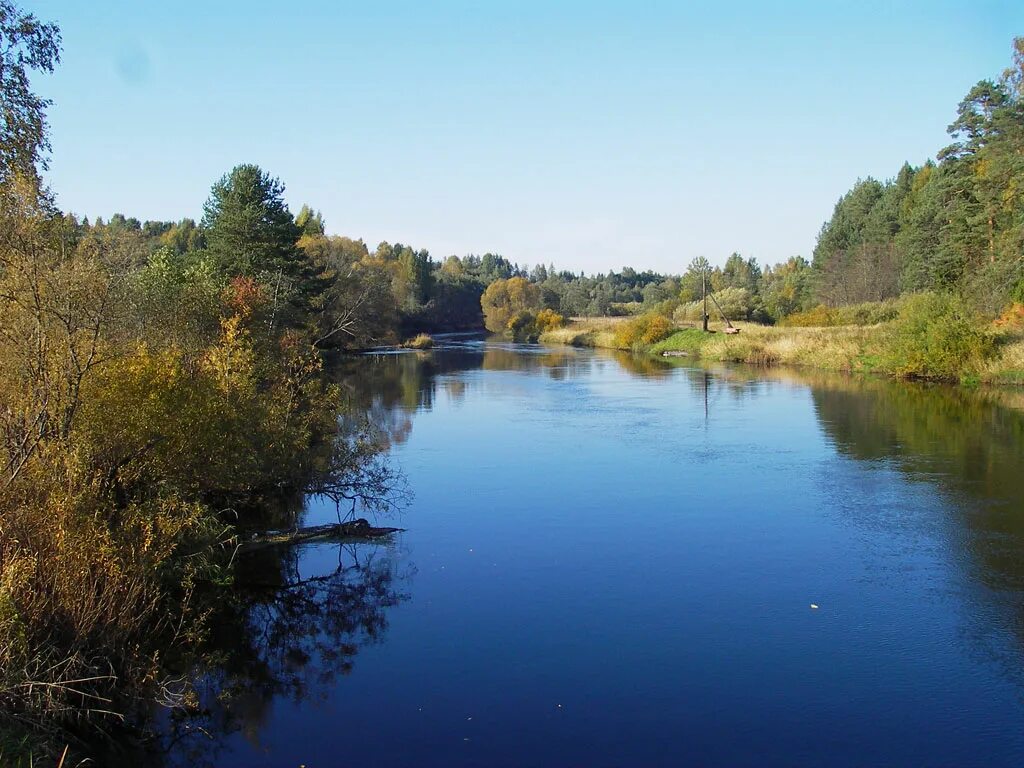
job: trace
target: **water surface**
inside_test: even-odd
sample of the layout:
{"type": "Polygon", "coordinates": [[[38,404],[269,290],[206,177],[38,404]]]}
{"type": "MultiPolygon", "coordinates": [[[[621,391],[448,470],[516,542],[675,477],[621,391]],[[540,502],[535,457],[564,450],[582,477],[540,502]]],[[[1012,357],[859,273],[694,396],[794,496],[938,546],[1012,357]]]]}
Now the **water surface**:
{"type": "MultiPolygon", "coordinates": [[[[390,437],[390,459],[401,467],[416,497],[394,523],[409,529],[390,545],[308,545],[269,565],[258,560],[245,565],[252,579],[290,579],[301,585],[288,606],[267,603],[250,619],[252,658],[234,671],[253,680],[200,751],[216,766],[441,766],[796,765],[1020,765],[1024,760],[1024,449],[1024,421],[1010,394],[978,393],[861,378],[728,368],[708,370],[607,353],[454,341],[433,352],[369,355],[352,362],[343,380],[352,397],[390,437]]],[[[306,518],[310,524],[334,519],[334,506],[312,498],[306,518]]]]}

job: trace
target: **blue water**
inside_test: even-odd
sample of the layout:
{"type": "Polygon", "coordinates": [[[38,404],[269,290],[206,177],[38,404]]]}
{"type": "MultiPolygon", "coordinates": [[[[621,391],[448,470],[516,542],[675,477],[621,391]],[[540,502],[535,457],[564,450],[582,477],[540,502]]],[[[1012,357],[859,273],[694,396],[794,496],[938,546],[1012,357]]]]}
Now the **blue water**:
{"type": "MultiPolygon", "coordinates": [[[[415,497],[403,512],[382,522],[407,528],[389,545],[312,544],[297,552],[296,576],[328,572],[342,561],[385,569],[392,589],[373,631],[322,632],[320,640],[351,643],[346,665],[315,652],[293,662],[304,682],[299,691],[268,693],[234,732],[215,735],[217,766],[1021,765],[1024,761],[1024,462],[1024,418],[995,395],[843,377],[722,368],[710,371],[594,352],[455,342],[432,352],[365,356],[350,372],[368,409],[393,434],[389,460],[402,470],[415,497]]],[[[334,506],[312,498],[306,519],[312,523],[334,519],[334,506]]]]}

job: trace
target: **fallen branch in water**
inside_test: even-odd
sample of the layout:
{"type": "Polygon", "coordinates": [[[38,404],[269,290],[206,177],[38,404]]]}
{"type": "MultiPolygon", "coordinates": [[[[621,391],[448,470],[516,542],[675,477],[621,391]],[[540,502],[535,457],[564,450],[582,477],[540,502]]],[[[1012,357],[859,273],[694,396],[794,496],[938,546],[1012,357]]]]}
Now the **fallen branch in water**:
{"type": "Polygon", "coordinates": [[[307,527],[292,530],[259,534],[250,539],[239,544],[238,551],[242,552],[272,546],[289,545],[316,540],[378,539],[405,530],[401,528],[372,526],[366,519],[361,518],[347,522],[307,527]]]}

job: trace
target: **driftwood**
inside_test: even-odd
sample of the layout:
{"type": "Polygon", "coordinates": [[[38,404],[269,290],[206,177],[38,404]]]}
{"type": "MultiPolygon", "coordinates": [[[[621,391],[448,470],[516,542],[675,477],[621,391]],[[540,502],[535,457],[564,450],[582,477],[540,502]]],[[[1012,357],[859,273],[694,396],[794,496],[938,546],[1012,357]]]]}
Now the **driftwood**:
{"type": "Polygon", "coordinates": [[[259,534],[239,544],[238,551],[243,552],[273,546],[289,545],[316,540],[371,540],[383,538],[406,529],[391,527],[374,527],[365,519],[360,518],[348,522],[306,527],[292,530],[259,534]]]}

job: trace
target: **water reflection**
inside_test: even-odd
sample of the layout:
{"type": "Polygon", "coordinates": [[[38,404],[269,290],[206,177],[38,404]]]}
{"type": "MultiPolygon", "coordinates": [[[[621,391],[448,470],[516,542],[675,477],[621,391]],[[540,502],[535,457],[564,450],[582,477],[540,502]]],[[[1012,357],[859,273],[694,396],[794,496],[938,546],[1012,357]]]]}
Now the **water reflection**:
{"type": "MultiPolygon", "coordinates": [[[[411,437],[415,417],[446,403],[460,408],[476,397],[488,397],[496,375],[521,374],[545,378],[547,387],[562,392],[562,384],[600,389],[601,406],[615,411],[634,407],[617,401],[643,389],[652,399],[677,398],[687,407],[701,409],[713,434],[718,414],[744,412],[732,425],[757,423],[781,391],[799,393],[803,413],[812,407],[827,452],[860,470],[879,468],[913,484],[937,490],[943,502],[928,532],[941,531],[943,554],[960,561],[968,582],[982,593],[967,603],[982,616],[969,630],[982,645],[985,632],[1004,625],[1018,636],[1018,647],[1024,647],[1024,476],[1020,462],[1024,436],[1024,396],[1010,391],[986,392],[848,376],[727,366],[698,367],[690,363],[629,355],[468,340],[443,342],[433,353],[376,353],[344,361],[336,377],[359,417],[370,424],[384,446],[402,445],[411,437]],[[615,379],[616,387],[600,388],[607,379],[615,379]],[[678,386],[689,395],[679,399],[678,386]]],[[[262,744],[273,725],[268,716],[275,702],[303,703],[328,695],[354,666],[359,649],[385,637],[390,609],[411,596],[410,572],[394,547],[363,545],[274,549],[253,552],[238,563],[236,588],[230,604],[213,606],[215,628],[202,664],[188,673],[198,680],[192,699],[183,701],[161,738],[165,765],[216,765],[219,750],[231,751],[231,739],[262,744]]],[[[892,542],[907,534],[899,510],[873,510],[869,502],[826,510],[825,514],[850,515],[850,525],[884,529],[877,541],[892,542]]],[[[558,430],[568,403],[558,399],[538,422],[538,430],[558,430]]],[[[586,406],[599,429],[611,423],[593,399],[586,406]]],[[[771,442],[753,427],[746,441],[768,452],[771,442]]],[[[765,459],[765,483],[786,458],[765,459]]],[[[649,596],[645,588],[629,595],[639,608],[649,596]]],[[[663,428],[659,413],[649,419],[652,437],[663,428]]],[[[797,543],[788,552],[798,562],[805,554],[797,543]]],[[[539,460],[557,464],[559,455],[543,454],[539,460]]],[[[567,450],[563,439],[546,450],[567,450]]]]}
{"type": "MultiPolygon", "coordinates": [[[[387,610],[407,599],[410,569],[400,570],[394,546],[368,543],[299,548],[271,547],[242,555],[237,563],[235,583],[231,600],[210,605],[212,633],[205,644],[202,660],[167,691],[173,706],[147,757],[151,765],[161,759],[168,766],[214,766],[226,740],[236,734],[258,747],[275,702],[299,703],[321,699],[341,677],[351,672],[360,647],[381,641],[388,627],[387,610]]],[[[136,764],[134,754],[124,764],[136,764]]]]}
{"type": "Polygon", "coordinates": [[[388,445],[403,445],[411,433],[413,416],[419,410],[432,411],[439,389],[454,402],[460,402],[478,382],[461,375],[476,370],[542,373],[554,380],[562,381],[589,374],[602,360],[589,352],[570,348],[551,348],[500,341],[470,339],[442,342],[431,352],[385,351],[345,359],[338,368],[336,377],[358,412],[365,415],[388,445]]]}

